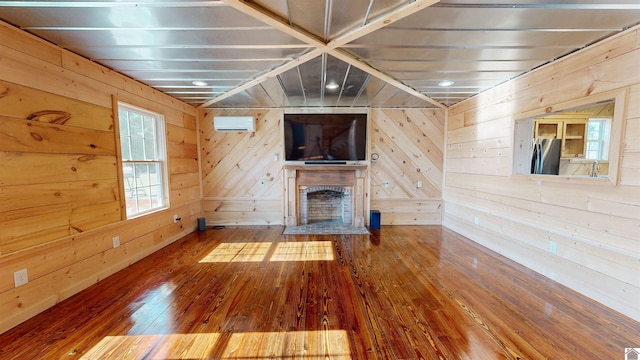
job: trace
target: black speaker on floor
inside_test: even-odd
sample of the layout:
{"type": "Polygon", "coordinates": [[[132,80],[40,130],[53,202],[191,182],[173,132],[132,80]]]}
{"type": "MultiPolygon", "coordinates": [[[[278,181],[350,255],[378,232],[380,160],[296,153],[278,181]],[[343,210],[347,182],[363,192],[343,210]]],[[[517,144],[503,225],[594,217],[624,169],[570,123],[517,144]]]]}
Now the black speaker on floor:
{"type": "Polygon", "coordinates": [[[199,218],[197,218],[197,225],[198,231],[205,231],[206,229],[206,219],[203,217],[199,218]]]}
{"type": "Polygon", "coordinates": [[[378,230],[380,229],[381,219],[381,215],[379,210],[371,210],[370,213],[370,229],[374,230],[378,230]]]}

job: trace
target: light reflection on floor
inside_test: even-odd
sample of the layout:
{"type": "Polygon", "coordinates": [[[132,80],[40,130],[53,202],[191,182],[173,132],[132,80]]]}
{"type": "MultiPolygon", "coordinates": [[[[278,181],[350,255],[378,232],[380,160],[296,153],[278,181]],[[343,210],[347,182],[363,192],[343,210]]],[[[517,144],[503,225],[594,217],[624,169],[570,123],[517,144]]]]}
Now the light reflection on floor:
{"type": "Polygon", "coordinates": [[[255,332],[235,333],[230,336],[225,344],[218,344],[221,338],[219,333],[149,335],[107,336],[85,354],[81,359],[99,359],[104,360],[123,359],[134,359],[193,360],[210,358],[215,346],[225,346],[218,359],[287,359],[296,358],[319,359],[352,359],[346,330],[319,330],[313,331],[279,332],[255,332]]]}

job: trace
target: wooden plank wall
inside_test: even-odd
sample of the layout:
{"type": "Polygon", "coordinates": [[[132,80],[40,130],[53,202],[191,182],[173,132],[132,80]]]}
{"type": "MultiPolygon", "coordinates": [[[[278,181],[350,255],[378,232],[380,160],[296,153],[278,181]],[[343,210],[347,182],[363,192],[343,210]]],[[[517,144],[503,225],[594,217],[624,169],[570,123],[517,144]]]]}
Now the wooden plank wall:
{"type": "Polygon", "coordinates": [[[370,154],[375,153],[379,155],[378,161],[372,162],[370,169],[371,209],[380,210],[382,225],[410,225],[441,224],[442,186],[444,147],[444,134],[446,110],[420,109],[371,109],[370,154]],[[422,181],[422,187],[418,188],[418,181],[422,181]],[[385,187],[385,181],[389,181],[389,187],[385,187]]]}
{"type": "Polygon", "coordinates": [[[447,135],[444,225],[488,247],[635,319],[640,320],[640,197],[640,64],[640,38],[637,26],[620,35],[580,51],[449,108],[447,135]],[[617,89],[628,92],[624,120],[622,159],[618,184],[596,184],[592,182],[546,181],[530,177],[512,177],[513,125],[520,114],[551,109],[558,104],[617,89]],[[550,252],[550,241],[557,243],[557,255],[550,252]]]}
{"type": "MultiPolygon", "coordinates": [[[[283,151],[282,110],[265,110],[217,109],[204,111],[200,117],[200,136],[202,159],[204,209],[208,225],[241,224],[283,224],[283,151]],[[213,128],[213,115],[251,115],[257,118],[257,131],[253,133],[238,133],[216,132],[213,128]],[[259,186],[262,179],[266,181],[264,187],[259,186]],[[279,160],[274,161],[274,155],[277,151],[279,160]]],[[[383,224],[439,224],[441,220],[441,193],[445,110],[395,109],[373,109],[370,113],[370,151],[380,154],[379,160],[371,166],[370,189],[371,208],[381,210],[383,224]],[[384,188],[384,180],[390,180],[390,188],[384,188]],[[416,187],[418,181],[424,182],[421,190],[416,187]]]]}
{"type": "Polygon", "coordinates": [[[157,91],[0,22],[0,333],[8,329],[194,230],[197,217],[202,215],[198,158],[196,110],[157,91]],[[166,122],[171,209],[128,221],[123,220],[117,170],[116,143],[112,106],[114,98],[163,114],[166,122]],[[20,269],[28,269],[29,284],[14,288],[13,272],[20,269]],[[112,243],[113,236],[119,236],[121,246],[114,249],[112,243]],[[182,217],[181,223],[173,223],[174,213],[182,217]]]}
{"type": "Polygon", "coordinates": [[[283,224],[283,148],[282,110],[245,110],[217,109],[215,110],[203,110],[200,117],[200,137],[202,160],[203,204],[207,225],[242,225],[269,224],[278,225],[283,224]],[[256,120],[256,132],[218,132],[213,129],[213,116],[254,116],[256,120]],[[274,154],[278,156],[276,161],[274,154]]]}

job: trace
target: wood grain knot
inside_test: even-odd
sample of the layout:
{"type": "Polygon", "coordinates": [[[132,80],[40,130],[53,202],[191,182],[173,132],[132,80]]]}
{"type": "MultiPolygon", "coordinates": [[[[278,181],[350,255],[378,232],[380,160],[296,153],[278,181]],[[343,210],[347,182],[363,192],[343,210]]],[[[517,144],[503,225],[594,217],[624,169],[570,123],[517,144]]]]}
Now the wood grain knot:
{"type": "Polygon", "coordinates": [[[83,155],[85,156],[81,156],[76,160],[83,162],[93,160],[95,159],[95,156],[93,155],[83,155]]]}
{"type": "Polygon", "coordinates": [[[41,111],[35,112],[27,116],[27,119],[30,120],[62,125],[66,123],[71,117],[70,113],[64,111],[48,110],[41,111]]]}

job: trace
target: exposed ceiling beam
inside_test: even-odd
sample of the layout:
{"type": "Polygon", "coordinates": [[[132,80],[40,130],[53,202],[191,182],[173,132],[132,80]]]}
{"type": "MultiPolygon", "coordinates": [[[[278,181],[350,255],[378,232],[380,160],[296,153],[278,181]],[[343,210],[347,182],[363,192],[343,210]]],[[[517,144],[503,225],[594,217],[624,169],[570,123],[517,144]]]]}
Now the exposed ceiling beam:
{"type": "Polygon", "coordinates": [[[440,108],[445,108],[445,105],[420,92],[388,75],[352,57],[351,55],[337,49],[330,52],[331,55],[378,78],[395,87],[414,96],[430,103],[440,108]]]}
{"type": "Polygon", "coordinates": [[[438,2],[440,0],[417,0],[392,10],[361,27],[355,29],[326,44],[331,48],[336,48],[346,44],[371,33],[404,18],[430,6],[438,2]]]}
{"type": "Polygon", "coordinates": [[[315,47],[319,49],[326,49],[327,47],[325,42],[311,34],[299,28],[292,27],[286,20],[278,18],[274,14],[270,13],[265,10],[243,0],[221,0],[229,6],[251,17],[275,28],[296,39],[315,47]]]}
{"type": "Polygon", "coordinates": [[[339,47],[430,6],[440,0],[417,0],[395,9],[354,30],[327,43],[313,35],[301,29],[292,26],[284,20],[265,10],[243,0],[222,0],[229,6],[271,26],[289,35],[316,48],[291,62],[270,71],[222,95],[203,103],[200,107],[206,107],[246,90],[305,62],[325,53],[333,56],[376,77],[397,88],[441,108],[447,106],[414,89],[361,61],[351,55],[339,49],[339,47]]]}
{"type": "Polygon", "coordinates": [[[315,49],[310,52],[305,54],[294,60],[272,70],[227,92],[219,96],[209,100],[198,107],[203,108],[228,98],[259,84],[282,73],[300,65],[324,53],[320,49],[315,49]]]}

